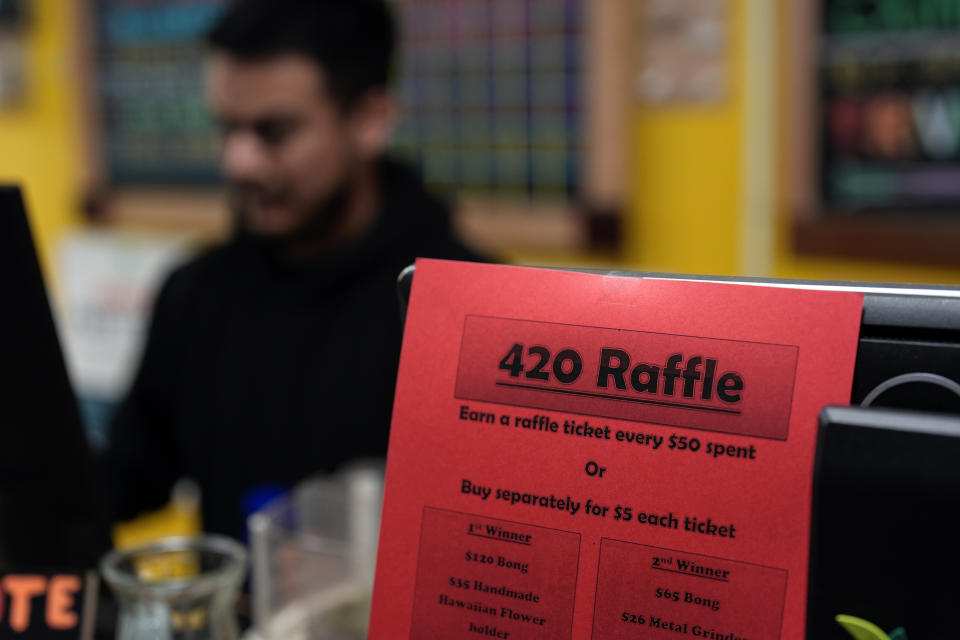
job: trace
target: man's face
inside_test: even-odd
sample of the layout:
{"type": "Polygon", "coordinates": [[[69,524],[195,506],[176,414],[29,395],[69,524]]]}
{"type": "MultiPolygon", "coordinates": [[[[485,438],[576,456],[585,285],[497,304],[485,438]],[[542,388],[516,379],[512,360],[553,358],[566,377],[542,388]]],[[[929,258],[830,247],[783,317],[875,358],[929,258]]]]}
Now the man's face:
{"type": "Polygon", "coordinates": [[[221,54],[210,59],[207,76],[208,101],[223,131],[222,168],[232,192],[233,203],[245,228],[257,235],[276,237],[288,236],[306,227],[343,188],[351,178],[363,153],[351,132],[349,119],[324,90],[322,69],[307,58],[295,55],[283,55],[259,61],[240,61],[221,54]]]}

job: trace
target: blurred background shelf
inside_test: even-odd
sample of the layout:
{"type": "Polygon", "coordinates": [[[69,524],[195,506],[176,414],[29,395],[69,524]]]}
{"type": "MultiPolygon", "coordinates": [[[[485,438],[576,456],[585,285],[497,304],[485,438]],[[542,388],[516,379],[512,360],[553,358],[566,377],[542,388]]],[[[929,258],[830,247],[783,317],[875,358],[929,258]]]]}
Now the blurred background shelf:
{"type": "Polygon", "coordinates": [[[789,4],[792,42],[786,68],[790,81],[785,92],[791,172],[787,182],[789,205],[794,217],[792,246],[798,253],[956,268],[960,263],[956,247],[960,245],[960,16],[950,3],[822,0],[789,4]]]}

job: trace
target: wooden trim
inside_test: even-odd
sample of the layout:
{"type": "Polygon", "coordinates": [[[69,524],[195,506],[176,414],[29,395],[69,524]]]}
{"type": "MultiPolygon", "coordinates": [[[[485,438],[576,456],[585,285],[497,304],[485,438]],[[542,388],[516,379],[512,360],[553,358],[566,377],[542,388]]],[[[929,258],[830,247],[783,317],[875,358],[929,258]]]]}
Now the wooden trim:
{"type": "Polygon", "coordinates": [[[584,229],[584,216],[573,203],[562,201],[553,202],[512,200],[475,197],[461,197],[454,218],[456,230],[466,242],[477,249],[494,256],[503,251],[584,251],[587,247],[584,229]]]}
{"type": "Polygon", "coordinates": [[[883,213],[869,214],[862,213],[845,217],[825,218],[817,220],[797,220],[793,228],[794,248],[799,252],[816,255],[848,258],[906,262],[933,265],[960,266],[960,220],[952,221],[919,214],[912,216],[902,213],[888,215],[883,213]]]}
{"type": "Polygon", "coordinates": [[[119,228],[151,229],[160,231],[185,232],[209,239],[223,238],[228,234],[232,226],[223,189],[215,188],[130,187],[111,190],[109,198],[104,204],[104,216],[113,225],[119,228]]]}
{"type": "Polygon", "coordinates": [[[585,62],[583,94],[585,101],[583,153],[584,165],[582,189],[584,198],[591,206],[609,209],[621,206],[626,196],[628,180],[626,165],[630,108],[632,103],[635,70],[633,41],[636,27],[632,8],[635,3],[625,0],[604,0],[599,2],[584,1],[585,20],[584,43],[585,62]]]}
{"type": "MultiPolygon", "coordinates": [[[[564,201],[532,201],[462,196],[452,219],[459,234],[472,246],[490,255],[496,255],[502,251],[554,251],[577,252],[587,250],[584,214],[575,204],[564,201]]],[[[112,190],[106,206],[107,217],[114,227],[190,233],[200,238],[213,240],[225,237],[230,231],[232,225],[226,203],[226,197],[222,189],[202,188],[195,189],[130,187],[112,190]]]]}
{"type": "Polygon", "coordinates": [[[786,2],[787,21],[784,26],[789,59],[787,66],[787,91],[785,109],[788,133],[785,151],[788,166],[787,203],[794,217],[809,220],[816,218],[820,209],[819,188],[817,184],[816,169],[820,151],[819,123],[812,118],[818,112],[815,69],[817,43],[815,37],[819,20],[818,2],[786,2]]]}
{"type": "Polygon", "coordinates": [[[623,220],[629,185],[630,120],[636,72],[636,2],[631,0],[606,0],[596,3],[584,0],[583,9],[585,13],[583,41],[585,64],[583,74],[584,119],[582,149],[583,166],[579,214],[583,219],[578,231],[586,236],[578,244],[599,252],[616,253],[622,247],[623,220]]]}
{"type": "Polygon", "coordinates": [[[84,200],[92,198],[104,188],[106,176],[102,150],[102,138],[103,132],[96,60],[96,30],[95,9],[93,0],[76,0],[70,4],[73,28],[73,51],[80,130],[81,188],[84,200]]]}

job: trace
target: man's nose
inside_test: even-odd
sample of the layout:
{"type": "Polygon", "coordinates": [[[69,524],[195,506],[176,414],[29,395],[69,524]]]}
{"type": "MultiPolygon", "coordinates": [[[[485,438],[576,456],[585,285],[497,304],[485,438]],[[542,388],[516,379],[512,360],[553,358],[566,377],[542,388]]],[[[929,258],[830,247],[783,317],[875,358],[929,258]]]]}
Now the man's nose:
{"type": "Polygon", "coordinates": [[[268,154],[262,143],[252,132],[237,131],[228,134],[224,140],[222,155],[222,168],[227,180],[238,182],[247,181],[256,181],[264,178],[268,170],[269,162],[268,154]]]}

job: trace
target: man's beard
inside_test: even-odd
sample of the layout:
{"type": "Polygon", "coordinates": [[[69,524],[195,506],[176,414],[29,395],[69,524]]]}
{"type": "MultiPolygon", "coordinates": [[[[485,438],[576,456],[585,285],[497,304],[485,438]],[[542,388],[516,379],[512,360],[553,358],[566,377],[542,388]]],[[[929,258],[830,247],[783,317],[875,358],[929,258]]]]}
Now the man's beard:
{"type": "Polygon", "coordinates": [[[348,205],[352,191],[352,183],[348,178],[344,178],[327,197],[313,206],[305,217],[302,224],[286,233],[276,234],[263,233],[251,228],[247,221],[248,217],[245,212],[241,197],[244,191],[260,188],[246,185],[231,185],[229,193],[229,203],[235,227],[239,235],[255,240],[262,245],[282,251],[294,250],[299,251],[313,247],[322,247],[327,244],[331,235],[342,223],[348,212],[348,205]]]}

